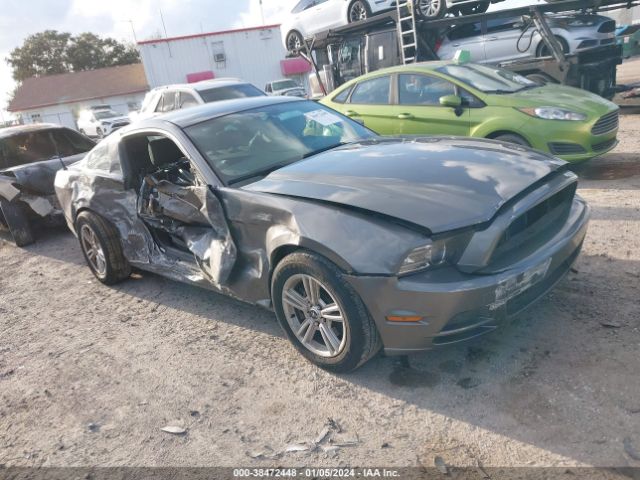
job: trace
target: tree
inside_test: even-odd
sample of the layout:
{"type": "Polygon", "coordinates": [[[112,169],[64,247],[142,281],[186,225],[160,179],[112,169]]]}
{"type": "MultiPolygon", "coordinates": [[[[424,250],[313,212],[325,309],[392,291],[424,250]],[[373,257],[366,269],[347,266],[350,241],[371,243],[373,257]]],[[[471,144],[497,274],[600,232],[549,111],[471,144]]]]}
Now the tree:
{"type": "Polygon", "coordinates": [[[69,33],[60,32],[53,30],[47,30],[27,37],[22,46],[14,49],[6,60],[13,70],[13,77],[18,83],[29,77],[96,69],[106,67],[136,63],[140,61],[139,54],[133,45],[123,44],[112,38],[103,38],[88,32],[73,36],[69,33]]]}

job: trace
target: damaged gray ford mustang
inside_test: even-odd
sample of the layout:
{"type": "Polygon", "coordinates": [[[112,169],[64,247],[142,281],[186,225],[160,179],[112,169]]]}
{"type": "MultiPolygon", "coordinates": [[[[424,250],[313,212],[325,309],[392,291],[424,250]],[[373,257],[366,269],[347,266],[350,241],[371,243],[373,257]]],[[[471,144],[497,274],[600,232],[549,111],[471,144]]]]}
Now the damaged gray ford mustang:
{"type": "Polygon", "coordinates": [[[32,226],[34,222],[64,225],[63,217],[56,198],[53,182],[57,171],[82,159],[95,145],[93,141],[81,134],[68,128],[52,124],[34,124],[0,129],[0,226],[7,227],[17,246],[25,246],[35,241],[32,226]]]}
{"type": "Polygon", "coordinates": [[[519,146],[486,140],[454,138],[395,139],[379,137],[357,123],[315,102],[282,97],[260,97],[215,103],[146,120],[119,131],[101,143],[81,162],[57,174],[55,187],[70,228],[77,235],[89,267],[100,281],[109,284],[128,278],[132,266],[210,288],[245,301],[272,308],[289,339],[305,358],[331,371],[349,371],[361,365],[381,349],[390,354],[405,354],[469,339],[493,330],[545,293],[563,277],[579,253],[587,230],[589,207],[576,194],[577,179],[564,162],[519,146]]]}

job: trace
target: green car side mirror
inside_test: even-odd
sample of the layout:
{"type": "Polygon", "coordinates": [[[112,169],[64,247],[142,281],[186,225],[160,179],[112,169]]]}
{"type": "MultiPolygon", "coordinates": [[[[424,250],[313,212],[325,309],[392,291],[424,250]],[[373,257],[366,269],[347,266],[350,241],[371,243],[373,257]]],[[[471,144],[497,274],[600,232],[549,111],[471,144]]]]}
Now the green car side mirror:
{"type": "Polygon", "coordinates": [[[456,95],[448,95],[440,98],[439,101],[442,106],[457,108],[462,106],[462,98],[456,95]]]}

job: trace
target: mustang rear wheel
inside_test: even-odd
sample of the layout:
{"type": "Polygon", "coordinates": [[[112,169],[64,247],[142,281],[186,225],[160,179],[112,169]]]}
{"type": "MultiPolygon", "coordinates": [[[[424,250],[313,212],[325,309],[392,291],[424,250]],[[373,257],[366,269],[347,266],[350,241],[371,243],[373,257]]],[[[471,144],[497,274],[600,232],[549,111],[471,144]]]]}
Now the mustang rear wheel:
{"type": "Polygon", "coordinates": [[[76,228],[81,248],[89,267],[98,280],[105,284],[111,285],[128,278],[132,270],[123,253],[117,229],[97,214],[87,211],[83,211],[78,216],[76,222],[76,228]]]}
{"type": "Polygon", "coordinates": [[[304,357],[321,367],[334,372],[345,372],[353,370],[364,363],[377,353],[382,345],[375,325],[361,299],[345,279],[341,271],[329,261],[317,255],[307,252],[296,252],[284,258],[275,269],[272,282],[272,298],[278,320],[289,339],[304,357]]]}

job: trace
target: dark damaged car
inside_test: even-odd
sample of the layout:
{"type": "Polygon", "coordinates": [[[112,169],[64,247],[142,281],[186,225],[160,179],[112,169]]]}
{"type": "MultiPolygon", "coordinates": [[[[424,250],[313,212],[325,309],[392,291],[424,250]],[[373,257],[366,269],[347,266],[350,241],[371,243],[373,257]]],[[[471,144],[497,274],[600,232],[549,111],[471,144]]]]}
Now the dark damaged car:
{"type": "Polygon", "coordinates": [[[56,172],[64,166],[70,165],[78,161],[96,145],[93,141],[73,130],[53,124],[38,124],[0,129],[0,224],[9,230],[17,246],[25,246],[34,242],[33,223],[54,224],[64,225],[63,215],[58,203],[53,184],[56,172]]]}
{"type": "Polygon", "coordinates": [[[353,121],[317,103],[280,97],[267,97],[216,103],[150,119],[115,134],[93,150],[82,163],[57,174],[56,189],[71,230],[76,233],[89,266],[98,279],[109,284],[128,278],[132,266],[203,286],[274,310],[289,339],[308,360],[333,371],[348,371],[360,365],[382,348],[389,354],[407,354],[461,341],[492,331],[553,287],[564,275],[579,254],[587,228],[589,208],[576,194],[577,179],[564,162],[519,146],[486,140],[454,138],[391,139],[378,136],[353,121]]]}

